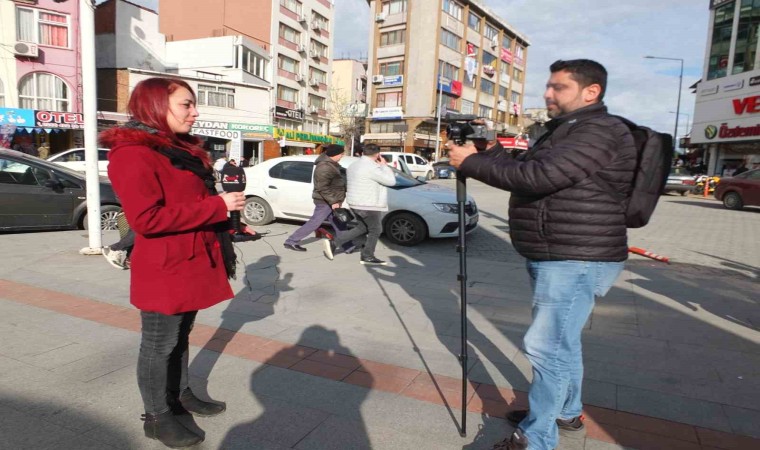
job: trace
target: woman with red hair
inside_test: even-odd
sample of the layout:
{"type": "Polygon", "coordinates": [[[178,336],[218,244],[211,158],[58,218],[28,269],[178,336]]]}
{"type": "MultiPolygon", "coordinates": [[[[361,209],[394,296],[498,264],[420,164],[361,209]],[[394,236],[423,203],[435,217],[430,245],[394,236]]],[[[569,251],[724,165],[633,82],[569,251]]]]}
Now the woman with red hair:
{"type": "Polygon", "coordinates": [[[138,384],[145,408],[144,423],[145,435],[175,449],[198,444],[204,439],[182,425],[175,415],[192,413],[202,416],[212,416],[224,411],[226,405],[199,400],[188,386],[188,355],[189,335],[198,311],[234,297],[228,279],[234,276],[235,257],[229,233],[228,212],[243,210],[245,198],[241,192],[217,195],[210,158],[189,133],[198,115],[195,95],[189,85],[180,79],[151,78],[138,83],[130,97],[128,108],[132,120],[124,126],[107,130],[100,135],[101,143],[110,147],[108,174],[120,199],[128,222],[136,234],[131,260],[130,302],[141,310],[142,330],[137,370],[138,384]]]}

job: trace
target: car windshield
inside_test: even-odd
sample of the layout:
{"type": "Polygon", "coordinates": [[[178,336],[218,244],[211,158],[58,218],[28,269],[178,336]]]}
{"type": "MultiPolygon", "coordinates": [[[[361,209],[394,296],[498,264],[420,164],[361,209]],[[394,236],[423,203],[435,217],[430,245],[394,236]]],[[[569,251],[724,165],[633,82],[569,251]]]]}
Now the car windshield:
{"type": "Polygon", "coordinates": [[[396,184],[391,188],[396,189],[405,189],[407,188],[421,185],[425,183],[412,177],[407,174],[396,169],[391,167],[392,171],[393,171],[396,178],[396,184]]]}

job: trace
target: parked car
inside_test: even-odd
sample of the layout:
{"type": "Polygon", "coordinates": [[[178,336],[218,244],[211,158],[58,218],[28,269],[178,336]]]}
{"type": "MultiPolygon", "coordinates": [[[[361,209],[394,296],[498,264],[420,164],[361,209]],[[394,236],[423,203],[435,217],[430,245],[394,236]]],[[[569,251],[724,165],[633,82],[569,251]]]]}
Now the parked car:
{"type": "Polygon", "coordinates": [[[672,169],[667,179],[666,184],[662,193],[675,192],[679,193],[683,196],[687,196],[694,187],[695,183],[694,177],[689,172],[686,168],[678,167],[672,169]]]}
{"type": "MultiPolygon", "coordinates": [[[[242,217],[245,222],[254,226],[265,225],[277,219],[308,220],[313,212],[314,204],[311,196],[313,188],[312,177],[316,155],[274,158],[245,169],[248,182],[244,192],[247,198],[242,217]]],[[[383,229],[386,236],[393,243],[408,246],[419,244],[427,237],[434,238],[453,237],[458,235],[458,208],[455,191],[446,187],[421,181],[394,169],[397,184],[388,190],[389,211],[383,216],[383,229]]],[[[479,215],[475,201],[470,196],[466,205],[467,232],[474,230],[478,225],[479,215]]],[[[360,158],[345,156],[339,162],[346,169],[360,158]]]]}
{"type": "MultiPolygon", "coordinates": [[[[47,161],[61,165],[75,171],[82,172],[86,172],[85,153],[85,148],[73,148],[53,155],[47,158],[47,161]]],[[[101,176],[108,176],[107,172],[108,162],[108,149],[104,148],[98,148],[98,171],[101,176]]]]}
{"type": "Polygon", "coordinates": [[[742,173],[733,177],[721,178],[717,185],[714,192],[715,198],[723,202],[724,206],[729,209],[739,210],[746,206],[760,206],[760,168],[742,173]]]}
{"type": "MultiPolygon", "coordinates": [[[[56,229],[87,228],[85,178],[84,174],[14,150],[0,149],[0,230],[7,231],[42,229],[56,229]]],[[[117,229],[116,219],[121,210],[120,202],[107,179],[101,176],[100,186],[101,204],[101,229],[113,230],[117,229]]]]}
{"type": "Polygon", "coordinates": [[[435,175],[435,171],[432,165],[424,158],[415,154],[400,152],[381,152],[381,154],[392,167],[401,170],[399,163],[399,161],[404,161],[409,168],[414,177],[423,177],[427,180],[432,179],[435,175]]]}
{"type": "Polygon", "coordinates": [[[435,177],[443,179],[454,178],[456,173],[456,168],[450,164],[449,158],[446,158],[432,164],[435,173],[435,177]]]}

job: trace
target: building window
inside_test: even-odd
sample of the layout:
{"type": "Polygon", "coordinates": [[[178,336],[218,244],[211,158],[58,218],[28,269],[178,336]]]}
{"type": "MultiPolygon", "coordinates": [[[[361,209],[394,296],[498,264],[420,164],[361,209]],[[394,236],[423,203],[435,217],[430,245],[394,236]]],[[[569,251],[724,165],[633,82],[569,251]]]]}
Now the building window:
{"type": "Polygon", "coordinates": [[[20,107],[26,109],[32,109],[58,111],[68,112],[71,100],[68,86],[62,79],[52,74],[46,73],[31,73],[22,78],[19,83],[19,95],[20,107]]]}
{"type": "MultiPolygon", "coordinates": [[[[485,31],[485,35],[486,39],[491,40],[498,36],[498,30],[492,26],[487,24],[486,23],[485,31]]],[[[498,43],[498,41],[495,42],[498,43]]]]}
{"type": "Polygon", "coordinates": [[[453,0],[443,0],[443,11],[462,22],[463,8],[460,4],[453,0]]]}
{"type": "Polygon", "coordinates": [[[521,63],[524,59],[525,48],[519,45],[517,45],[515,49],[515,58],[521,63]]]}
{"type": "Polygon", "coordinates": [[[479,33],[480,32],[480,28],[481,18],[475,14],[471,12],[470,12],[468,16],[468,27],[473,30],[479,33]]]}
{"type": "Polygon", "coordinates": [[[0,81],[0,107],[4,107],[5,105],[5,96],[4,85],[1,79],[0,81]]]}
{"type": "Polygon", "coordinates": [[[461,113],[464,114],[473,114],[474,112],[474,103],[471,101],[466,100],[462,99],[461,109],[461,113]]]}
{"type": "Polygon", "coordinates": [[[486,93],[484,94],[494,95],[495,88],[495,84],[493,82],[483,79],[481,79],[481,87],[480,85],[481,92],[486,93]]]}
{"type": "Polygon", "coordinates": [[[311,67],[309,76],[311,80],[315,80],[320,83],[323,84],[327,84],[327,73],[321,70],[311,67]]]}
{"type": "Polygon", "coordinates": [[[478,116],[482,118],[488,119],[492,119],[493,109],[482,105],[480,106],[479,107],[479,112],[478,116]]]}
{"type": "Polygon", "coordinates": [[[17,41],[37,43],[41,45],[69,48],[70,19],[68,15],[58,14],[40,10],[18,7],[16,11],[17,27],[17,41]]]}
{"type": "Polygon", "coordinates": [[[388,93],[378,93],[376,99],[376,108],[389,107],[397,107],[402,106],[403,98],[403,92],[390,92],[388,93]]]}
{"type": "Polygon", "coordinates": [[[732,74],[736,74],[746,72],[754,69],[758,43],[758,32],[760,32],[760,0],[741,0],[739,23],[736,33],[736,40],[733,65],[732,70],[732,74]]]}
{"type": "Polygon", "coordinates": [[[499,97],[502,98],[506,98],[507,96],[507,87],[503,86],[499,86],[499,97]]]}
{"type": "Polygon", "coordinates": [[[283,85],[278,85],[277,90],[277,98],[284,101],[294,103],[298,103],[299,98],[298,91],[294,89],[289,88],[283,85]]]}
{"type": "Polygon", "coordinates": [[[280,5],[281,5],[287,9],[299,15],[301,14],[302,10],[302,3],[296,0],[280,0],[280,5]]]}
{"type": "Polygon", "coordinates": [[[242,52],[242,69],[247,72],[261,79],[266,79],[266,74],[268,61],[266,59],[249,49],[244,47],[240,47],[242,52]]]}
{"type": "Polygon", "coordinates": [[[715,9],[714,23],[708,67],[707,80],[726,76],[728,63],[731,40],[735,6],[735,2],[731,2],[715,9]]]}
{"type": "Polygon", "coordinates": [[[510,98],[512,103],[520,103],[520,93],[516,92],[512,91],[514,92],[511,92],[511,96],[510,98]]]}
{"type": "Polygon", "coordinates": [[[406,30],[398,30],[394,31],[386,32],[380,35],[380,47],[400,44],[403,44],[405,40],[405,34],[406,30]]]}
{"type": "Polygon", "coordinates": [[[459,68],[455,66],[443,61],[439,61],[439,74],[445,78],[452,80],[459,80],[459,68]]]}
{"type": "Polygon", "coordinates": [[[203,105],[235,109],[235,104],[234,98],[235,96],[235,90],[231,88],[220,87],[216,86],[199,84],[197,91],[197,101],[198,105],[203,105]]]}
{"type": "Polygon", "coordinates": [[[514,68],[513,75],[515,81],[518,82],[522,82],[523,78],[523,73],[520,69],[514,68]]]}
{"type": "Polygon", "coordinates": [[[394,133],[394,132],[398,133],[393,128],[397,126],[401,126],[405,125],[405,121],[385,121],[381,122],[370,122],[370,132],[373,133],[394,133]]]}
{"type": "Polygon", "coordinates": [[[459,111],[458,104],[458,98],[452,95],[446,94],[448,93],[443,93],[442,102],[443,107],[443,111],[459,111]]]}
{"type": "Polygon", "coordinates": [[[461,38],[455,34],[445,29],[441,29],[441,44],[442,44],[456,51],[460,51],[461,43],[461,38]]]}
{"type": "Polygon", "coordinates": [[[299,62],[293,59],[279,53],[278,58],[278,68],[287,72],[294,73],[299,73],[299,62]]]}
{"type": "Polygon", "coordinates": [[[512,39],[508,36],[505,33],[502,38],[502,46],[503,48],[511,50],[512,43],[512,39]]]}
{"type": "Polygon", "coordinates": [[[467,56],[471,56],[477,58],[477,57],[479,53],[479,49],[475,44],[468,42],[467,45],[467,56]]]}
{"type": "Polygon", "coordinates": [[[279,26],[279,37],[291,43],[296,44],[300,43],[300,33],[294,29],[287,26],[281,23],[279,26]]]}
{"type": "Polygon", "coordinates": [[[494,64],[493,63],[497,60],[496,56],[492,55],[489,53],[484,51],[483,54],[482,61],[484,65],[486,65],[493,66],[494,64]]]}
{"type": "Polygon", "coordinates": [[[380,63],[378,73],[384,76],[388,76],[403,75],[404,71],[404,61],[393,61],[395,62],[380,63]]]}
{"type": "Polygon", "coordinates": [[[313,95],[309,95],[309,105],[315,107],[319,109],[325,109],[325,100],[324,98],[313,95]]]}
{"type": "Polygon", "coordinates": [[[329,20],[325,17],[313,11],[312,12],[312,24],[316,24],[319,28],[319,29],[327,31],[329,30],[329,20]]]}
{"type": "Polygon", "coordinates": [[[405,12],[407,3],[407,0],[386,0],[388,1],[383,1],[382,6],[382,12],[386,15],[396,14],[405,12]]]}
{"type": "Polygon", "coordinates": [[[328,57],[328,47],[320,42],[311,39],[310,44],[310,51],[314,53],[319,57],[326,58],[328,57]]]}

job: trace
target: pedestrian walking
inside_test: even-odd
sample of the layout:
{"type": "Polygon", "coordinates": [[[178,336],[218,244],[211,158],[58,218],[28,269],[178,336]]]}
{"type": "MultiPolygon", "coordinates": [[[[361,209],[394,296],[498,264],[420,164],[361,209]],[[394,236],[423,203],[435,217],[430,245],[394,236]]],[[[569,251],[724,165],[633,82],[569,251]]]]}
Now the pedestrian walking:
{"type": "Polygon", "coordinates": [[[375,251],[382,229],[381,217],[383,211],[388,211],[387,196],[387,187],[395,185],[395,176],[392,170],[387,166],[387,161],[379,154],[380,148],[373,144],[367,144],[364,148],[362,157],[347,168],[348,183],[347,188],[347,201],[358,221],[357,226],[332,238],[324,238],[324,253],[329,260],[333,260],[336,248],[340,247],[346,243],[366,234],[366,240],[361,251],[360,263],[366,265],[386,265],[385,261],[376,258],[375,251]]]}
{"type": "Polygon", "coordinates": [[[194,395],[188,383],[188,342],[197,311],[234,297],[227,278],[234,276],[235,257],[229,234],[228,211],[242,211],[245,199],[242,193],[216,194],[210,160],[197,139],[188,133],[198,116],[195,95],[189,85],[180,79],[150,78],[137,83],[127,107],[132,120],[122,127],[109,129],[101,134],[100,141],[110,148],[108,173],[131,228],[135,233],[135,243],[132,255],[130,300],[141,312],[142,328],[137,370],[137,380],[145,411],[143,418],[145,435],[173,448],[187,447],[201,442],[204,438],[186,427],[174,416],[191,413],[210,417],[225,411],[225,405],[201,400],[194,395]]]}
{"type": "MultiPolygon", "coordinates": [[[[338,235],[347,228],[344,224],[336,220],[331,211],[340,207],[346,198],[346,182],[339,162],[344,154],[344,147],[336,144],[329,144],[316,159],[313,176],[314,184],[312,196],[315,206],[312,217],[285,240],[284,247],[290,250],[299,251],[308,251],[300,243],[305,237],[318,230],[320,235],[325,235],[324,230],[319,230],[322,224],[329,218],[338,235]]],[[[350,252],[353,247],[350,240],[343,243],[343,250],[350,252]]]]}
{"type": "Polygon", "coordinates": [[[557,447],[559,431],[576,432],[583,430],[581,395],[583,372],[581,332],[594,306],[595,298],[605,295],[621,272],[628,253],[626,219],[627,199],[621,202],[618,197],[630,198],[637,155],[633,137],[627,125],[609,114],[602,100],[606,90],[607,70],[597,62],[582,59],[556,62],[550,66],[551,73],[544,96],[551,121],[546,124],[548,130],[529,151],[517,158],[493,158],[493,153],[477,151],[471,144],[460,146],[447,143],[450,162],[465,175],[510,192],[509,221],[511,240],[517,251],[527,259],[527,268],[533,290],[533,321],[524,338],[524,351],[532,365],[533,377],[529,392],[529,410],[511,413],[507,418],[517,426],[515,433],[493,447],[499,449],[551,450],[557,447]],[[592,176],[598,176],[618,192],[609,192],[595,182],[592,176]]]}
{"type": "Polygon", "coordinates": [[[107,262],[117,269],[124,270],[129,269],[130,262],[129,259],[131,253],[134,247],[135,237],[134,231],[130,228],[124,236],[117,242],[109,246],[103,247],[102,253],[107,262]]]}

